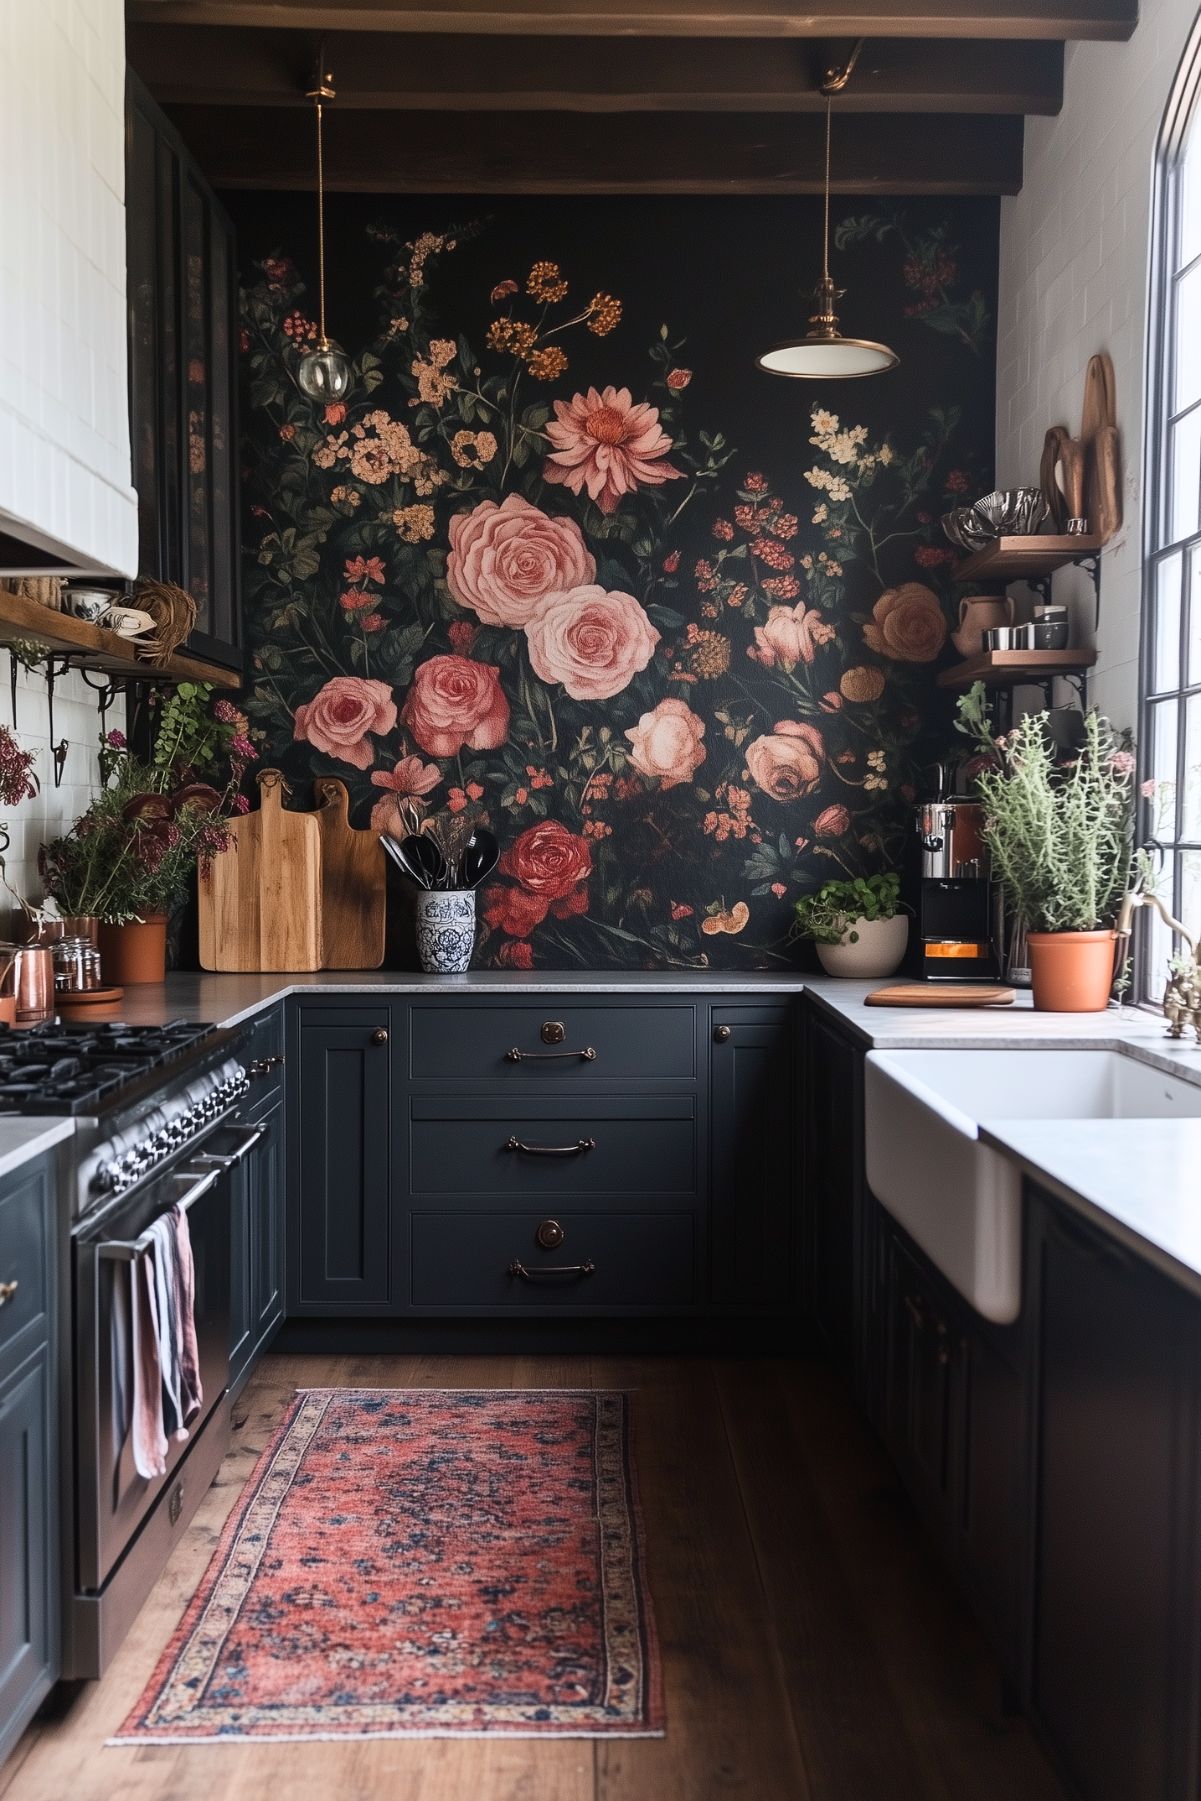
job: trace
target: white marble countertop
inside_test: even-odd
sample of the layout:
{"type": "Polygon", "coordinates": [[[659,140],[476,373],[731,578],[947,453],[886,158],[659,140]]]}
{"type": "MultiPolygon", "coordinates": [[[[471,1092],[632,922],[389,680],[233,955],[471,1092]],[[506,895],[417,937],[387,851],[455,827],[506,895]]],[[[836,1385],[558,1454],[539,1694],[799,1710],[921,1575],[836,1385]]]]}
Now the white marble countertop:
{"type": "Polygon", "coordinates": [[[1021,1164],[1027,1175],[1146,1260],[1201,1295],[1201,1120],[1175,1119],[1163,1120],[1095,1119],[1087,1122],[1033,1121],[995,1122],[982,1128],[982,1137],[1021,1164]]]}
{"type": "Polygon", "coordinates": [[[0,1118],[0,1178],[74,1134],[75,1122],[70,1118],[59,1118],[22,1116],[0,1118]]]}

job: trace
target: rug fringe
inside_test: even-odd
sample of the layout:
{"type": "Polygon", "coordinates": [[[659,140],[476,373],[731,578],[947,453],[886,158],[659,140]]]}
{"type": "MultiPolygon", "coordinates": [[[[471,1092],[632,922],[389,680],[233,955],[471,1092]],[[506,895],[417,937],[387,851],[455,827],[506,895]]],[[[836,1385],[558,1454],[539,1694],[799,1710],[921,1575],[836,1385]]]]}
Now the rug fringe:
{"type": "Polygon", "coordinates": [[[368,1742],[374,1740],[423,1739],[463,1739],[515,1738],[532,1741],[544,1738],[588,1740],[666,1738],[666,1727],[641,1729],[627,1728],[598,1730],[539,1727],[533,1729],[496,1727],[477,1730],[433,1727],[364,1732],[351,1731],[331,1732],[317,1731],[266,1733],[225,1733],[210,1735],[168,1735],[159,1733],[109,1737],[103,1741],[104,1748],[121,1748],[144,1745],[204,1745],[237,1743],[306,1742],[316,1740],[323,1742],[368,1742]]]}

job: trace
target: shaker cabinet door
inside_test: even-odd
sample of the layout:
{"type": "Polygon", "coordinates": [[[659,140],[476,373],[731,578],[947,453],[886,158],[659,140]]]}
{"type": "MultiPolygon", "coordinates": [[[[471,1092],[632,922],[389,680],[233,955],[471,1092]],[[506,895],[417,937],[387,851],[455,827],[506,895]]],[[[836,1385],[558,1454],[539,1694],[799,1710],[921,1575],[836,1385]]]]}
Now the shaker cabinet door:
{"type": "Polygon", "coordinates": [[[392,1299],[391,1140],[391,1051],[388,1007],[357,1009],[300,1008],[295,1082],[289,1084],[293,1156],[288,1182],[297,1202],[289,1257],[290,1279],[289,1312],[354,1313],[364,1308],[386,1313],[392,1299]]]}
{"type": "Polygon", "coordinates": [[[710,1052],[711,1110],[711,1297],[717,1307],[774,1311],[786,1309],[793,1297],[795,1227],[799,1203],[794,1147],[796,1114],[795,1015],[790,1005],[767,1008],[714,1007],[711,1012],[710,1052]]]}
{"type": "Polygon", "coordinates": [[[0,1388],[0,1764],[51,1684],[55,1666],[57,1589],[54,1578],[56,1501],[53,1491],[49,1422],[49,1351],[44,1347],[0,1388]]]}
{"type": "Polygon", "coordinates": [[[1039,1319],[1036,1529],[1037,1544],[1031,1700],[1037,1718],[1072,1785],[1088,1801],[1191,1801],[1198,1791],[1195,1759],[1199,1719],[1196,1482],[1201,1345],[1196,1301],[1055,1205],[1033,1207],[1033,1278],[1039,1319]]]}

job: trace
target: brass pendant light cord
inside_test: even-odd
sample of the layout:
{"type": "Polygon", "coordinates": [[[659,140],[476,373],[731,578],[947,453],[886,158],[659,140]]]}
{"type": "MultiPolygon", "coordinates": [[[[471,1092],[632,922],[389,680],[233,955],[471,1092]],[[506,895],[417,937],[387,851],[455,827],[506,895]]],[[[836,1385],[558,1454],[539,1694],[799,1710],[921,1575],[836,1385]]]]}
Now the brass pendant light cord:
{"type": "Polygon", "coordinates": [[[316,149],[318,216],[318,269],[319,291],[319,341],[323,346],[326,341],[325,289],[324,181],[323,152],[323,102],[319,92],[315,102],[316,118],[316,149]]]}
{"type": "Polygon", "coordinates": [[[826,96],[824,202],[823,247],[823,282],[828,283],[830,279],[829,258],[830,202],[832,94],[827,91],[826,96]]]}

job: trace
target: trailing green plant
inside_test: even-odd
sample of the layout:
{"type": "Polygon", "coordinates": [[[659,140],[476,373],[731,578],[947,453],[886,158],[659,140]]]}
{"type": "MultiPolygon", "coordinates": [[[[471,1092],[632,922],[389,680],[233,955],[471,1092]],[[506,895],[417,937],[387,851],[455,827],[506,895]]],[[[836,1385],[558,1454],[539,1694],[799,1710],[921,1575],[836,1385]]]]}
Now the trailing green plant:
{"type": "Polygon", "coordinates": [[[831,880],[814,892],[801,897],[795,904],[794,936],[822,944],[858,943],[859,935],[854,926],[860,919],[871,922],[889,920],[900,911],[900,876],[893,871],[845,880],[831,880]]]}
{"type": "Polygon", "coordinates": [[[1094,707],[1083,713],[1081,745],[1065,754],[1053,744],[1047,712],[1026,715],[1008,734],[996,736],[989,725],[982,684],[977,684],[959,702],[957,726],[976,742],[984,760],[974,779],[984,810],[984,838],[1010,905],[1031,930],[1046,932],[1088,931],[1112,927],[1132,875],[1135,760],[1129,733],[1118,734],[1094,707]]]}

